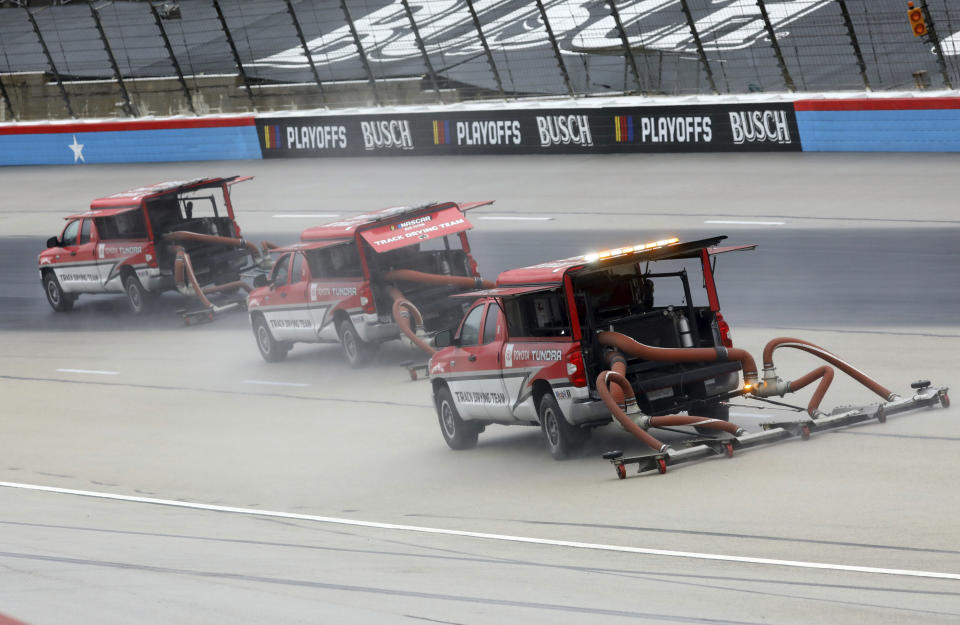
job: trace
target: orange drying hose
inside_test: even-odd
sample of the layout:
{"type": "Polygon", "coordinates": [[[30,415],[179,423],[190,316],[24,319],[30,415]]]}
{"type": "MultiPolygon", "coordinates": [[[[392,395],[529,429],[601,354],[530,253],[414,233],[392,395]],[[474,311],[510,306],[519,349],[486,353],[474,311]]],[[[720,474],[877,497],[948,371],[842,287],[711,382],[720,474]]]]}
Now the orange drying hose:
{"type": "Polygon", "coordinates": [[[230,247],[244,247],[249,250],[254,257],[258,259],[261,258],[261,250],[253,243],[243,239],[198,233],[187,231],[174,231],[163,235],[166,240],[173,241],[190,241],[222,245],[230,247]]]}
{"type": "MultiPolygon", "coordinates": [[[[613,416],[626,430],[634,435],[654,450],[662,453],[668,446],[648,433],[645,428],[635,423],[615,400],[609,384],[619,387],[626,398],[627,405],[636,404],[636,399],[632,387],[627,379],[622,374],[609,370],[600,373],[596,381],[597,390],[605,404],[613,416]]],[[[667,415],[647,418],[648,427],[692,426],[722,430],[738,436],[743,432],[742,428],[732,423],[722,420],[691,415],[667,415]]]]}
{"type": "Polygon", "coordinates": [[[427,284],[456,286],[468,288],[485,289],[494,288],[495,284],[491,281],[476,277],[435,274],[406,269],[396,269],[384,274],[385,280],[416,282],[427,284]]]}
{"type": "Polygon", "coordinates": [[[848,363],[844,361],[834,354],[814,344],[804,340],[788,337],[781,337],[770,340],[765,347],[763,353],[764,369],[773,369],[773,352],[780,347],[787,347],[797,349],[819,357],[840,369],[845,373],[887,401],[891,400],[897,395],[848,363]]]}
{"type": "Polygon", "coordinates": [[[395,321],[403,334],[422,350],[431,356],[436,353],[435,349],[415,333],[415,327],[423,325],[422,315],[413,303],[406,299],[402,292],[395,287],[389,287],[388,292],[393,300],[392,312],[395,321]]]}
{"type": "Polygon", "coordinates": [[[598,334],[598,339],[601,345],[613,347],[624,353],[647,360],[661,362],[706,362],[722,360],[735,360],[740,361],[745,381],[752,383],[757,383],[757,368],[753,357],[744,349],[719,347],[709,348],[661,348],[642,344],[623,334],[616,332],[605,331],[598,334]]]}

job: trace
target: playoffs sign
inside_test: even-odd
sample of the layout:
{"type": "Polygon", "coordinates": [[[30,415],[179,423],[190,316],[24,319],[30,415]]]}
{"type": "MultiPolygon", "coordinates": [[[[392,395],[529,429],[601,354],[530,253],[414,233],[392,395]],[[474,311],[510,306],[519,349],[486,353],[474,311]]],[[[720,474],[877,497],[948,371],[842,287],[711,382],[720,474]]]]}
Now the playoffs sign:
{"type": "Polygon", "coordinates": [[[625,108],[512,109],[458,112],[413,113],[409,115],[288,117],[256,120],[263,158],[284,157],[389,155],[526,154],[630,152],[692,152],[801,151],[801,145],[792,103],[648,106],[625,108]]]}

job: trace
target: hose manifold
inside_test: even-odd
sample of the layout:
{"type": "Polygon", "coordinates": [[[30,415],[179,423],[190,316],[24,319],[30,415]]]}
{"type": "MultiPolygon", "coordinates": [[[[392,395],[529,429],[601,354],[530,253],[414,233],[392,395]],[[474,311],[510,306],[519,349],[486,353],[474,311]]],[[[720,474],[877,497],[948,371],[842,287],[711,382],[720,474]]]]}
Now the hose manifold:
{"type": "Polygon", "coordinates": [[[763,379],[755,385],[751,392],[754,395],[760,397],[770,397],[776,395],[782,397],[790,391],[790,382],[786,382],[778,376],[775,366],[765,366],[763,370],[763,379]]]}

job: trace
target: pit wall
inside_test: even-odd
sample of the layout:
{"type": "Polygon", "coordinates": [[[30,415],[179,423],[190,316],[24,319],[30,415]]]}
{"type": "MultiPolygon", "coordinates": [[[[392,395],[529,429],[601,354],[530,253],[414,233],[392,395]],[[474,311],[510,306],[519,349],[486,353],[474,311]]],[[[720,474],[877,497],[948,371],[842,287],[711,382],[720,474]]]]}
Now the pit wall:
{"type": "Polygon", "coordinates": [[[700,103],[624,106],[622,100],[600,104],[584,100],[574,107],[547,107],[542,103],[474,109],[459,107],[377,109],[363,112],[326,111],[307,115],[277,114],[144,120],[0,125],[0,165],[64,164],[257,159],[266,158],[411,155],[688,152],[849,151],[938,152],[960,151],[960,97],[886,97],[757,102],[700,103]]]}

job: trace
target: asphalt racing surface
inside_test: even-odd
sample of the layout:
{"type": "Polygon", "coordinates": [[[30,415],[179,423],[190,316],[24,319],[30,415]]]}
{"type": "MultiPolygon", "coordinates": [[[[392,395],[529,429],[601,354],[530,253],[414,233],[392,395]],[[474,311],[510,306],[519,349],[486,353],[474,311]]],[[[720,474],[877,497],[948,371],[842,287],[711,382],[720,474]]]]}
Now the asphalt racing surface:
{"type": "MultiPolygon", "coordinates": [[[[184,327],[175,313],[183,301],[171,293],[145,318],[131,318],[122,298],[84,296],[70,314],[54,314],[45,302],[34,262],[46,239],[93,198],[148,183],[208,175],[256,175],[234,189],[235,208],[247,238],[289,242],[306,226],[383,206],[435,200],[498,200],[470,215],[474,251],[487,278],[506,268],[669,235],[687,238],[727,233],[730,243],[758,243],[757,251],[724,255],[718,262],[719,296],[736,344],[757,355],[773,336],[798,336],[833,350],[901,393],[918,377],[948,386],[960,380],[960,222],[956,210],[956,155],[804,155],[704,155],[507,158],[303,160],[0,169],[0,393],[0,623],[279,623],[954,623],[960,620],[960,502],[955,495],[960,428],[956,409],[937,408],[798,440],[620,480],[599,454],[612,448],[642,453],[641,443],[610,426],[597,430],[582,458],[558,463],[549,458],[536,428],[490,426],[474,451],[452,452],[441,439],[427,381],[411,382],[401,364],[413,355],[400,341],[384,345],[378,364],[355,372],[344,365],[337,345],[297,346],[284,363],[263,363],[241,313],[201,327],[184,327]]],[[[823,406],[875,401],[869,392],[839,375],[823,406]]],[[[737,405],[731,418],[749,430],[793,414],[737,405]]],[[[820,364],[804,354],[777,354],[780,373],[794,379],[820,364]]],[[[786,399],[805,405],[808,392],[786,399]]]]}

